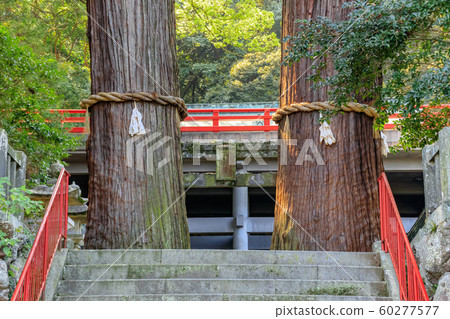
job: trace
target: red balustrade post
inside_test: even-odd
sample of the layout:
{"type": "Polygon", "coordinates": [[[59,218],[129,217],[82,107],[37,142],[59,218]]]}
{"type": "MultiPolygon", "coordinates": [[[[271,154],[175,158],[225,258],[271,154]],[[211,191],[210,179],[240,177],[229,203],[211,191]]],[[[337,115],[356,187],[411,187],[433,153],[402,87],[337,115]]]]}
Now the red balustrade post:
{"type": "Polygon", "coordinates": [[[385,200],[383,190],[383,185],[380,181],[380,197],[381,203],[380,207],[381,211],[380,219],[382,226],[381,230],[382,236],[382,246],[384,251],[387,252],[386,237],[386,215],[385,200]]]}
{"type": "Polygon", "coordinates": [[[266,128],[264,131],[266,132],[270,131],[267,128],[269,126],[270,126],[270,109],[266,109],[264,112],[264,125],[266,128]]]}
{"type": "Polygon", "coordinates": [[[64,248],[68,247],[67,246],[67,234],[68,214],[68,202],[69,182],[69,176],[67,172],[66,174],[65,179],[65,183],[64,202],[65,208],[63,211],[64,221],[63,225],[64,227],[63,231],[64,237],[64,248]]]}
{"type": "MultiPolygon", "coordinates": [[[[49,232],[49,224],[50,220],[48,217],[47,222],[45,225],[44,232],[45,235],[44,238],[45,239],[44,244],[44,256],[42,266],[42,279],[43,283],[42,294],[43,295],[45,291],[45,281],[47,274],[47,269],[46,264],[47,266],[48,258],[49,232]]],[[[39,290],[39,287],[36,287],[36,290],[39,290]]]]}
{"type": "Polygon", "coordinates": [[[219,132],[219,110],[213,110],[213,116],[212,120],[213,124],[213,128],[212,131],[215,132],[219,132]]]}
{"type": "MultiPolygon", "coordinates": [[[[59,223],[58,232],[58,237],[62,236],[61,237],[62,240],[63,228],[63,213],[65,206],[64,200],[65,200],[65,175],[62,180],[62,185],[59,186],[60,189],[59,190],[60,197],[59,206],[58,219],[59,223]]],[[[60,245],[59,247],[63,246],[62,245],[61,241],[59,244],[60,245]]]]}
{"type": "Polygon", "coordinates": [[[32,288],[30,284],[31,282],[30,278],[31,272],[28,272],[26,275],[25,285],[24,294],[23,300],[30,300],[30,292],[31,288],[32,288]]]}

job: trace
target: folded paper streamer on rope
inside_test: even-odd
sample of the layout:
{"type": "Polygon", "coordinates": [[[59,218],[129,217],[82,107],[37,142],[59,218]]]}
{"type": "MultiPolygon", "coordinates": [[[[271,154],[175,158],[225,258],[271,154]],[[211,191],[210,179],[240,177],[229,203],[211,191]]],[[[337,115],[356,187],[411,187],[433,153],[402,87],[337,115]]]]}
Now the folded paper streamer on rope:
{"type": "Polygon", "coordinates": [[[389,147],[387,143],[387,139],[386,135],[382,132],[380,130],[380,135],[382,140],[381,149],[383,155],[386,156],[389,152],[389,147]]]}
{"type": "Polygon", "coordinates": [[[331,145],[335,143],[336,141],[334,137],[330,127],[328,123],[327,122],[323,122],[320,127],[319,129],[320,131],[320,144],[323,140],[324,141],[326,145],[331,145]]]}
{"type": "MultiPolygon", "coordinates": [[[[155,92],[152,93],[144,92],[119,93],[115,92],[99,92],[101,93],[94,94],[85,99],[81,99],[80,106],[81,108],[86,109],[85,122],[85,132],[89,134],[90,133],[89,114],[89,108],[94,105],[100,102],[117,102],[144,101],[154,103],[165,106],[173,106],[177,107],[180,121],[183,121],[188,115],[188,111],[185,102],[181,98],[170,96],[164,96],[160,95],[155,92]]],[[[130,135],[145,134],[145,128],[139,128],[139,122],[136,129],[132,129],[133,121],[133,117],[132,115],[132,122],[129,129],[130,135]]],[[[142,116],[136,108],[136,103],[134,107],[142,120],[142,116]]],[[[133,114],[135,114],[133,109],[133,114]]]]}
{"type": "Polygon", "coordinates": [[[164,96],[160,95],[155,92],[151,93],[145,92],[119,93],[115,92],[99,92],[101,93],[94,94],[85,99],[82,99],[80,103],[80,107],[86,109],[100,102],[118,102],[143,101],[150,102],[165,106],[174,106],[178,108],[178,113],[182,122],[188,115],[188,111],[184,101],[180,98],[171,96],[164,96]]]}
{"type": "MultiPolygon", "coordinates": [[[[336,110],[337,108],[342,111],[349,112],[354,112],[363,113],[370,117],[379,117],[376,109],[371,106],[353,102],[349,102],[344,105],[342,105],[338,108],[334,103],[326,101],[328,102],[306,102],[294,103],[280,107],[272,116],[272,120],[278,124],[286,116],[298,112],[308,112],[326,110],[336,110]]],[[[325,145],[333,145],[336,141],[330,128],[329,123],[323,122],[319,129],[320,129],[320,142],[325,141],[325,145]]],[[[387,150],[387,145],[385,142],[384,144],[387,150]]],[[[322,114],[319,115],[322,117],[322,114]]]]}
{"type": "Polygon", "coordinates": [[[142,115],[139,111],[135,104],[135,106],[132,112],[131,120],[129,128],[129,133],[131,136],[140,135],[144,135],[146,134],[146,130],[142,122],[142,115]]]}

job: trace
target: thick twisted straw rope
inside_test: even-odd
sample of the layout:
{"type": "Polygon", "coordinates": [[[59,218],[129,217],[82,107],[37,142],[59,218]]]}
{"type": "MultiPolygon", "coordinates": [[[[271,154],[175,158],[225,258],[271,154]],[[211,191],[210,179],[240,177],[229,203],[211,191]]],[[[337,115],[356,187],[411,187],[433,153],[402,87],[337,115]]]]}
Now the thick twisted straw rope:
{"type": "Polygon", "coordinates": [[[167,96],[163,96],[159,95],[155,92],[151,93],[143,92],[132,93],[102,92],[90,96],[86,99],[81,100],[80,107],[87,109],[91,106],[99,102],[116,102],[139,101],[145,101],[157,103],[161,105],[171,105],[177,107],[181,120],[184,120],[188,115],[187,108],[183,99],[177,97],[167,96]]]}
{"type": "Polygon", "coordinates": [[[340,106],[340,108],[329,102],[304,102],[300,103],[294,103],[280,108],[273,114],[272,119],[274,122],[279,123],[283,118],[286,115],[302,111],[307,112],[323,110],[328,109],[337,109],[348,112],[362,112],[371,117],[377,117],[378,115],[377,111],[373,107],[366,105],[358,103],[350,102],[345,105],[340,106]]]}

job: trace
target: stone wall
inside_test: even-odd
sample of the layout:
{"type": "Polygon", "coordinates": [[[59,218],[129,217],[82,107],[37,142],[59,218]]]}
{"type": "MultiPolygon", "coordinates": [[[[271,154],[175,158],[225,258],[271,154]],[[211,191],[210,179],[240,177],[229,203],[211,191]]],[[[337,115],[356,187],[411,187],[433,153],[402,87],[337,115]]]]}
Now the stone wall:
{"type": "MultiPolygon", "coordinates": [[[[26,154],[20,151],[16,151],[9,145],[8,141],[8,137],[5,130],[0,129],[0,177],[8,177],[12,185],[7,187],[6,191],[7,195],[9,188],[21,187],[21,186],[25,185],[26,179],[26,165],[27,159],[26,154]]],[[[5,218],[4,213],[0,211],[0,221],[5,218]]]]}
{"type": "MultiPolygon", "coordinates": [[[[29,236],[24,234],[23,230],[23,215],[18,216],[14,216],[0,209],[0,229],[7,237],[16,239],[16,244],[11,247],[11,257],[7,257],[0,248],[0,301],[8,300],[11,293],[11,284],[14,286],[20,275],[25,263],[28,251],[25,247],[29,242],[29,236]]],[[[0,177],[8,177],[11,184],[10,186],[5,185],[6,196],[9,196],[9,190],[12,188],[17,188],[25,185],[26,179],[26,169],[27,157],[23,152],[14,150],[8,143],[8,136],[4,130],[0,130],[0,177]]]]}
{"type": "Polygon", "coordinates": [[[434,300],[450,300],[450,294],[450,184],[450,127],[447,127],[440,131],[438,142],[433,145],[427,146],[423,149],[423,164],[425,199],[425,206],[428,216],[424,226],[411,243],[421,274],[430,297],[434,296],[434,300]]]}

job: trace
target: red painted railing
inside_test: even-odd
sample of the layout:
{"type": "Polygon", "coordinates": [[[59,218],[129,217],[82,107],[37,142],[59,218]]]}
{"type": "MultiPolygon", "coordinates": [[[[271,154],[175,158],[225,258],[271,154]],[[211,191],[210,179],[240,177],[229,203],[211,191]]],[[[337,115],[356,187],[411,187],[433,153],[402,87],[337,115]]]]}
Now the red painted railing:
{"type": "Polygon", "coordinates": [[[277,131],[279,127],[272,122],[271,121],[272,114],[278,109],[274,108],[255,108],[251,109],[193,109],[189,110],[189,115],[185,120],[181,129],[182,132],[213,132],[236,131],[277,131]],[[230,124],[230,122],[241,125],[220,125],[223,124],[230,124]],[[255,113],[252,115],[248,115],[248,113],[255,113]],[[242,115],[242,113],[246,113],[246,115],[242,115]]]}
{"type": "Polygon", "coordinates": [[[55,253],[61,244],[66,246],[68,211],[68,199],[69,173],[63,169],[60,174],[45,213],[40,227],[21,275],[11,299],[13,301],[33,301],[38,300],[42,297],[45,287],[46,279],[55,253]]]}
{"type": "MultiPolygon", "coordinates": [[[[277,131],[278,127],[271,119],[272,115],[278,108],[257,108],[235,109],[227,108],[229,109],[190,109],[188,117],[181,123],[181,132],[215,132],[238,131],[257,131],[262,132],[277,131]]],[[[86,111],[79,109],[62,109],[58,110],[51,110],[51,112],[58,112],[64,117],[61,121],[70,133],[85,134],[86,111]]],[[[385,130],[391,130],[395,128],[395,121],[402,117],[398,114],[389,115],[389,121],[384,127],[385,130]]],[[[443,105],[439,106],[434,106],[433,109],[439,109],[450,106],[450,105],[443,105]]],[[[426,105],[422,107],[430,107],[426,105]]]]}
{"type": "Polygon", "coordinates": [[[58,113],[64,117],[61,121],[62,125],[71,133],[80,134],[86,134],[86,110],[80,109],[56,109],[54,110],[50,110],[50,112],[58,113]]]}
{"type": "Polygon", "coordinates": [[[385,252],[389,252],[399,281],[400,295],[401,300],[414,301],[428,301],[429,299],[416,262],[408,239],[405,231],[391,190],[385,173],[382,173],[378,180],[380,201],[380,212],[381,232],[382,248],[385,252]]]}
{"type": "MultiPolygon", "coordinates": [[[[278,130],[278,126],[271,122],[271,116],[278,109],[274,108],[249,108],[247,109],[195,109],[189,110],[189,115],[182,124],[181,129],[182,132],[214,132],[237,131],[256,131],[265,132],[278,130]]],[[[62,110],[50,110],[53,112],[57,112],[64,116],[63,120],[61,121],[70,133],[85,134],[86,111],[84,110],[60,109],[62,110]]]]}

